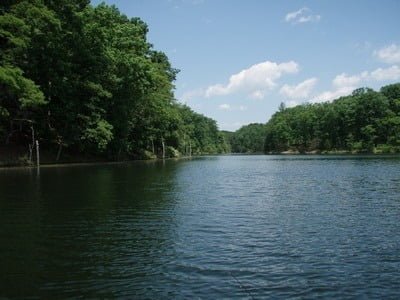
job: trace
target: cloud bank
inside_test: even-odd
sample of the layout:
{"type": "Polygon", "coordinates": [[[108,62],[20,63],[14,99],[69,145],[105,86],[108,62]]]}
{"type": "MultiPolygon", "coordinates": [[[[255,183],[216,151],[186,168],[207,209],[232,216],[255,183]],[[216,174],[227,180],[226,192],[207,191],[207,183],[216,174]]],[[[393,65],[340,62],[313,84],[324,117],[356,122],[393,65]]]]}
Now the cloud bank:
{"type": "Polygon", "coordinates": [[[349,95],[352,91],[365,84],[366,85],[371,82],[376,82],[393,81],[400,80],[400,66],[395,65],[385,68],[378,68],[372,71],[365,71],[355,75],[348,75],[345,73],[338,74],[333,80],[331,85],[335,88],[331,91],[326,91],[321,93],[313,98],[311,102],[319,102],[330,101],[343,96],[349,95]]]}
{"type": "Polygon", "coordinates": [[[264,61],[266,62],[259,63],[230,76],[229,80],[227,84],[216,84],[208,87],[205,92],[205,97],[207,98],[232,94],[238,92],[244,92],[251,98],[258,99],[262,99],[267,91],[272,89],[278,84],[275,82],[285,74],[290,74],[297,73],[299,69],[297,62],[291,61],[282,63],[278,63],[269,61],[264,61]]]}
{"type": "Polygon", "coordinates": [[[385,63],[393,64],[394,63],[400,63],[400,46],[399,46],[395,44],[391,44],[391,45],[382,48],[374,52],[374,55],[381,61],[385,63]]]}
{"type": "Polygon", "coordinates": [[[287,84],[283,85],[280,90],[280,94],[281,94],[288,98],[293,99],[304,99],[308,97],[317,82],[317,78],[311,78],[302,82],[297,85],[292,85],[292,86],[287,84]]]}

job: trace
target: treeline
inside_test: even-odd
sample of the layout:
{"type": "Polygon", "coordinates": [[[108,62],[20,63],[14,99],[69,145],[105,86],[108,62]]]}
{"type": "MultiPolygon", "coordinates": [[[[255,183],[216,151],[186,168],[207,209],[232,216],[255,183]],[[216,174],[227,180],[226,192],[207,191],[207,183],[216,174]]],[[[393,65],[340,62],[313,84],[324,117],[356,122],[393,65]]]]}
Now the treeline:
{"type": "Polygon", "coordinates": [[[384,86],[378,93],[370,88],[361,88],[354,91],[351,95],[340,98],[332,102],[299,105],[288,109],[282,103],[278,110],[266,124],[251,124],[241,127],[238,131],[225,133],[233,153],[280,153],[284,152],[295,153],[335,153],[339,152],[368,153],[400,153],[400,83],[384,86]]]}
{"type": "Polygon", "coordinates": [[[230,148],[231,153],[264,153],[264,145],[266,133],[266,125],[258,123],[253,123],[248,125],[243,126],[235,132],[224,132],[229,142],[230,148]]]}
{"type": "Polygon", "coordinates": [[[273,115],[266,125],[265,152],[270,153],[292,151],[303,153],[312,151],[321,152],[327,152],[346,151],[359,153],[364,152],[389,153],[400,152],[400,84],[394,84],[383,87],[377,92],[368,88],[361,88],[354,91],[351,95],[340,98],[330,103],[305,104],[290,108],[286,108],[282,105],[277,113],[273,115]]]}
{"type": "Polygon", "coordinates": [[[103,4],[93,8],[88,0],[34,0],[12,1],[1,1],[0,30],[0,147],[27,147],[35,140],[39,141],[42,149],[48,149],[58,161],[66,153],[87,153],[112,159],[137,158],[159,156],[175,156],[179,154],[222,153],[227,151],[227,145],[214,120],[194,112],[186,106],[178,104],[174,98],[174,81],[178,71],[172,67],[165,53],[155,50],[146,38],[148,26],[138,18],[131,19],[120,13],[116,7],[103,4]]]}

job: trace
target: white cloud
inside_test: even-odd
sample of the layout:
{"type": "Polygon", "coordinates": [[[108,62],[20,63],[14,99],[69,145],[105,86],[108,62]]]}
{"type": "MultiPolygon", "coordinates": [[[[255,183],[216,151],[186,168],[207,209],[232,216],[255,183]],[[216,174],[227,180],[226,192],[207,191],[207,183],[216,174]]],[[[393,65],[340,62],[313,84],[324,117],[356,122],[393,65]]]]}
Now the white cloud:
{"type": "Polygon", "coordinates": [[[189,91],[186,92],[180,97],[183,102],[186,102],[191,100],[195,98],[202,97],[204,96],[204,90],[202,89],[197,89],[189,91]]]}
{"type": "Polygon", "coordinates": [[[291,101],[286,101],[284,102],[286,107],[290,108],[293,107],[294,107],[300,104],[299,102],[294,100],[289,100],[291,101]]]}
{"type": "Polygon", "coordinates": [[[374,52],[374,54],[377,58],[383,62],[388,63],[400,63],[400,46],[399,46],[395,44],[392,44],[388,46],[380,49],[374,52]]]}
{"type": "Polygon", "coordinates": [[[230,93],[229,89],[225,87],[221,84],[217,84],[215,85],[210,86],[206,89],[205,96],[208,98],[212,96],[218,95],[216,96],[222,95],[226,95],[230,93]]]}
{"type": "Polygon", "coordinates": [[[339,97],[351,94],[353,90],[363,85],[367,85],[374,82],[388,82],[393,81],[400,80],[400,69],[398,65],[394,65],[387,68],[379,68],[370,72],[366,71],[360,73],[355,75],[348,75],[344,73],[337,75],[333,80],[331,85],[335,88],[331,91],[326,91],[318,95],[312,99],[312,102],[319,102],[330,101],[339,98],[339,97]]]}
{"type": "Polygon", "coordinates": [[[333,85],[337,88],[347,87],[352,86],[358,86],[367,82],[380,81],[392,81],[400,79],[400,68],[396,65],[386,68],[379,68],[371,72],[365,71],[355,75],[350,76],[345,73],[336,76],[333,81],[333,85]]]}
{"type": "Polygon", "coordinates": [[[280,94],[292,99],[302,99],[307,98],[317,82],[317,78],[310,78],[298,84],[293,86],[285,84],[285,85],[281,87],[280,92],[280,94]]]}
{"type": "Polygon", "coordinates": [[[386,80],[390,81],[399,80],[400,78],[400,69],[397,65],[393,65],[393,66],[386,68],[385,69],[379,68],[375,70],[370,73],[370,77],[372,80],[381,81],[386,81],[386,80]]]}
{"type": "Polygon", "coordinates": [[[306,7],[305,7],[293,12],[289,12],[285,17],[285,21],[294,24],[298,24],[312,22],[316,22],[320,21],[321,17],[320,15],[314,15],[310,9],[306,7]]]}
{"type": "Polygon", "coordinates": [[[302,16],[298,19],[298,23],[317,22],[321,19],[321,16],[319,15],[309,15],[307,16],[302,16]]]}
{"type": "Polygon", "coordinates": [[[367,76],[367,74],[368,73],[364,72],[359,75],[356,75],[350,76],[345,73],[340,74],[335,77],[333,81],[333,85],[337,88],[339,89],[343,87],[353,86],[358,85],[361,81],[361,80],[367,76]]]}
{"type": "Polygon", "coordinates": [[[240,110],[238,111],[243,111],[247,110],[247,107],[242,105],[238,106],[232,106],[228,104],[225,103],[220,105],[219,104],[218,109],[228,111],[232,111],[236,110],[236,111],[240,110]]]}
{"type": "Polygon", "coordinates": [[[292,12],[288,13],[285,17],[285,21],[288,22],[289,22],[296,19],[304,13],[308,11],[308,8],[304,7],[302,8],[297,11],[292,12]]]}
{"type": "Polygon", "coordinates": [[[226,85],[218,84],[210,86],[206,89],[205,96],[208,98],[215,96],[221,96],[231,94],[237,92],[244,92],[248,93],[250,97],[260,98],[263,92],[273,89],[276,85],[276,81],[284,74],[289,74],[298,72],[299,68],[297,63],[293,61],[285,62],[280,64],[270,61],[266,61],[255,65],[254,65],[235,74],[229,77],[229,81],[226,85]]]}
{"type": "Polygon", "coordinates": [[[230,110],[231,108],[229,104],[222,104],[217,107],[221,110],[230,110]]]}
{"type": "Polygon", "coordinates": [[[342,87],[337,89],[333,91],[326,91],[318,95],[311,100],[311,102],[317,103],[318,102],[322,102],[331,101],[340,97],[348,95],[356,88],[354,87],[348,86],[350,87],[342,87]]]}
{"type": "Polygon", "coordinates": [[[249,94],[249,98],[257,100],[260,100],[264,98],[265,94],[263,91],[257,90],[249,94]]]}

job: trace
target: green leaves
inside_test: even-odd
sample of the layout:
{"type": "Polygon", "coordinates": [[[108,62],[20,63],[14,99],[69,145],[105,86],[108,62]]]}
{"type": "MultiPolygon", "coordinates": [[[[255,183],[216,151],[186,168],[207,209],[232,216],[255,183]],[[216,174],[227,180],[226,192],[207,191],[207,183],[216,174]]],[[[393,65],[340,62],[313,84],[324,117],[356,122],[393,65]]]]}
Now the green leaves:
{"type": "Polygon", "coordinates": [[[270,120],[267,124],[267,130],[265,152],[277,152],[291,150],[302,152],[313,151],[332,151],[345,150],[361,152],[371,152],[378,148],[393,151],[391,147],[381,146],[386,145],[397,146],[400,129],[396,123],[400,112],[397,108],[398,102],[397,98],[400,94],[399,84],[383,87],[379,93],[367,88],[361,88],[354,91],[351,96],[339,98],[331,103],[315,104],[307,104],[289,108],[280,107],[279,111],[270,120]]]}
{"type": "Polygon", "coordinates": [[[7,135],[9,126],[6,122],[27,115],[34,122],[36,135],[42,139],[42,147],[60,149],[61,144],[67,152],[81,151],[101,155],[105,153],[114,158],[135,157],[149,151],[160,152],[161,142],[183,153],[189,143],[197,153],[222,151],[222,140],[214,121],[177,104],[174,98],[174,81],[179,70],[174,69],[163,52],[155,50],[147,40],[148,26],[138,18],[129,19],[114,6],[100,5],[92,7],[87,0],[42,0],[34,1],[23,0],[8,3],[4,8],[5,13],[0,16],[0,88],[0,135],[7,135]]]}
{"type": "MultiPolygon", "coordinates": [[[[25,23],[23,20],[11,14],[0,15],[0,40],[2,41],[1,46],[2,50],[5,51],[10,52],[10,50],[15,51],[20,48],[25,49],[28,45],[29,39],[28,35],[29,31],[29,27],[25,23]]],[[[3,56],[2,59],[6,59],[3,56]]]]}
{"type": "Polygon", "coordinates": [[[255,124],[250,124],[242,127],[238,130],[230,137],[231,151],[234,153],[260,153],[264,151],[264,144],[266,133],[266,124],[259,124],[253,123],[255,124]]]}
{"type": "Polygon", "coordinates": [[[82,140],[87,141],[95,145],[98,150],[101,151],[105,150],[109,142],[112,140],[113,136],[112,132],[113,126],[106,121],[100,119],[91,123],[88,127],[84,129],[83,134],[81,138],[82,140]]]}
{"type": "Polygon", "coordinates": [[[13,99],[18,102],[13,105],[18,105],[21,110],[37,106],[46,104],[43,93],[41,92],[39,88],[32,80],[28,79],[23,76],[23,72],[18,68],[8,66],[4,67],[0,66],[0,85],[2,92],[1,98],[2,102],[6,102],[10,103],[13,99]]]}

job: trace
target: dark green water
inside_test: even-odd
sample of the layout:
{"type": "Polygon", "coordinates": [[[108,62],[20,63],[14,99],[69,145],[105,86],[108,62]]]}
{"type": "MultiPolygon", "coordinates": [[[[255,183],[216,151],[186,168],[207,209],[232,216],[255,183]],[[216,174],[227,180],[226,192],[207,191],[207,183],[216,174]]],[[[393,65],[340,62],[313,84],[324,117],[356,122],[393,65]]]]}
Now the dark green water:
{"type": "Polygon", "coordinates": [[[0,170],[0,298],[64,298],[201,299],[328,298],[352,298],[400,299],[400,159],[395,157],[249,156],[227,156],[165,162],[75,166],[42,168],[38,175],[35,170],[17,169],[0,170]]]}

